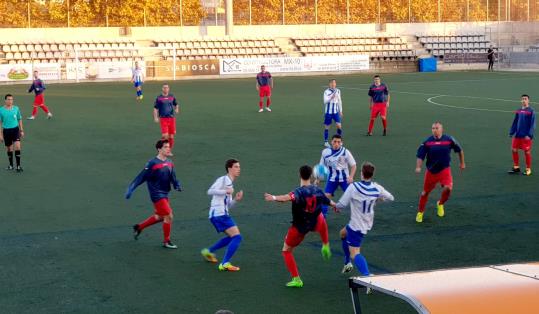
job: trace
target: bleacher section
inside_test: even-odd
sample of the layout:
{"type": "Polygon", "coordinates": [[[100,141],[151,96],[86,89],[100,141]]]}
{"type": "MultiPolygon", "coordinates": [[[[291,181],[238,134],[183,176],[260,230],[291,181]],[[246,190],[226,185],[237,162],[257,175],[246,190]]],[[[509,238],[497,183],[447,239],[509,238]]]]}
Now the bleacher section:
{"type": "Polygon", "coordinates": [[[118,38],[113,40],[76,40],[69,41],[53,40],[49,41],[43,40],[39,40],[20,42],[9,42],[0,44],[4,62],[9,64],[38,62],[43,63],[74,62],[75,58],[75,49],[92,49],[79,51],[79,58],[81,62],[94,61],[122,61],[138,57],[135,47],[135,41],[118,38]]]}
{"type": "Polygon", "coordinates": [[[394,61],[415,60],[416,56],[415,52],[409,44],[400,36],[351,36],[329,37],[297,37],[293,38],[301,53],[306,56],[322,56],[343,55],[368,54],[372,61],[394,61]]]}
{"type": "Polygon", "coordinates": [[[438,35],[436,34],[420,34],[416,35],[418,39],[425,49],[435,57],[443,59],[445,53],[485,53],[490,45],[494,45],[486,39],[485,34],[470,33],[468,34],[438,35]]]}
{"type": "Polygon", "coordinates": [[[228,39],[218,38],[216,39],[186,40],[170,39],[169,40],[163,39],[154,41],[154,46],[163,48],[163,59],[167,60],[173,58],[174,48],[176,51],[176,55],[182,60],[214,59],[215,58],[245,58],[268,57],[278,57],[284,54],[276,44],[274,39],[268,38],[245,39],[247,38],[228,39]]]}

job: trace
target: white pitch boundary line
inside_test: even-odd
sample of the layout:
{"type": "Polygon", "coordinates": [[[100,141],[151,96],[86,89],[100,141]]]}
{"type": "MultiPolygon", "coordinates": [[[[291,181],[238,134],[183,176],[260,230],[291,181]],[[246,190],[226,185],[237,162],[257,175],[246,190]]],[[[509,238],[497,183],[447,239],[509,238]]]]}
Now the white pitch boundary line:
{"type": "MultiPolygon", "coordinates": [[[[493,112],[510,113],[514,113],[514,111],[499,110],[493,109],[478,108],[468,107],[464,107],[444,104],[433,101],[433,99],[441,97],[446,97],[448,96],[453,97],[449,95],[437,95],[439,96],[434,96],[426,99],[428,100],[426,101],[434,105],[443,107],[468,110],[482,111],[493,112]]],[[[508,100],[504,100],[500,99],[500,101],[510,101],[508,100]]]]}

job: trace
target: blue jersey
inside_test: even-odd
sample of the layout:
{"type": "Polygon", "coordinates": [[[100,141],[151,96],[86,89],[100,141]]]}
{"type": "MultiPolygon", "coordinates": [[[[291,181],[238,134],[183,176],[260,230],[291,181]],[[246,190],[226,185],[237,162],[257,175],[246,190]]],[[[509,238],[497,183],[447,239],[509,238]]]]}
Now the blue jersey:
{"type": "Polygon", "coordinates": [[[35,79],[30,87],[28,91],[29,93],[33,91],[33,93],[34,91],[36,96],[42,94],[46,88],[44,82],[40,79],[35,79]]]}
{"type": "Polygon", "coordinates": [[[130,198],[135,189],[142,183],[147,182],[147,185],[152,202],[156,202],[163,198],[167,198],[171,188],[171,184],[173,185],[174,189],[180,191],[181,189],[180,183],[177,179],[175,174],[174,165],[172,161],[168,159],[164,160],[164,161],[156,157],[149,161],[144,168],[129,186],[126,194],[126,198],[130,198]]]}
{"type": "Polygon", "coordinates": [[[175,109],[178,105],[176,99],[173,94],[168,94],[167,96],[161,95],[157,97],[155,101],[154,108],[158,110],[159,114],[159,117],[164,118],[174,117],[175,109]]]}
{"type": "Polygon", "coordinates": [[[523,107],[515,112],[515,116],[510,130],[510,136],[514,136],[516,138],[524,138],[527,136],[533,139],[535,127],[535,114],[534,110],[530,107],[523,107]]]}
{"type": "Polygon", "coordinates": [[[375,103],[386,103],[388,99],[389,92],[387,86],[383,83],[381,83],[378,87],[374,84],[371,85],[369,89],[368,94],[372,99],[374,104],[375,103]]]}
{"type": "Polygon", "coordinates": [[[451,157],[450,156],[451,150],[453,150],[457,153],[461,152],[462,150],[459,144],[453,137],[447,135],[443,135],[438,139],[433,136],[431,136],[422,143],[418,149],[416,157],[423,160],[427,157],[426,168],[432,173],[438,173],[450,166],[451,157]]]}
{"type": "Polygon", "coordinates": [[[256,78],[259,86],[266,86],[270,85],[272,78],[271,74],[268,72],[261,72],[259,73],[258,73],[256,78]]]}
{"type": "Polygon", "coordinates": [[[299,232],[306,233],[315,229],[318,217],[322,211],[322,205],[330,205],[330,201],[326,196],[324,192],[318,187],[314,185],[309,185],[296,188],[294,191],[289,193],[292,201],[292,212],[293,220],[292,222],[293,226],[297,228],[299,232]]]}

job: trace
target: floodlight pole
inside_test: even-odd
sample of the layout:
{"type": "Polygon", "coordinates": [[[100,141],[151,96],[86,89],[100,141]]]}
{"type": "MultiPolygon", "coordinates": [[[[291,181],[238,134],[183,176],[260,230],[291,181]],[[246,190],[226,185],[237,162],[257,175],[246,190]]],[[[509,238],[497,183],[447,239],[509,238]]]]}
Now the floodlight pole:
{"type": "Polygon", "coordinates": [[[27,3],[27,10],[28,28],[31,28],[31,13],[30,4],[30,0],[28,0],[27,3]]]}
{"type": "Polygon", "coordinates": [[[225,11],[226,17],[225,30],[225,34],[228,36],[232,35],[233,31],[233,1],[231,0],[225,0],[225,11]]]}
{"type": "Polygon", "coordinates": [[[71,1],[67,0],[67,26],[69,29],[70,25],[70,2],[71,1]]]}
{"type": "Polygon", "coordinates": [[[318,0],[315,0],[315,24],[318,24],[318,0]]]}
{"type": "Polygon", "coordinates": [[[252,0],[249,0],[249,25],[252,25],[252,0]]]}

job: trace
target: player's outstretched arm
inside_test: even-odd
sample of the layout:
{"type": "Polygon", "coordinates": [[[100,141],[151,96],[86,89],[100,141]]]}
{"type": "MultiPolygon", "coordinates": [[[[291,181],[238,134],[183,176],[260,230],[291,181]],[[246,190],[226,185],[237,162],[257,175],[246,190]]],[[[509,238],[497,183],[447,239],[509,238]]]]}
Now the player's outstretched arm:
{"type": "Polygon", "coordinates": [[[394,196],[384,188],[383,187],[378,185],[378,186],[380,190],[380,195],[378,199],[378,200],[385,201],[394,201],[394,196]]]}
{"type": "Polygon", "coordinates": [[[351,188],[347,188],[345,192],[341,197],[334,207],[336,212],[349,206],[352,198],[353,189],[351,188]]]}
{"type": "Polygon", "coordinates": [[[124,198],[128,199],[130,198],[137,187],[146,181],[148,175],[150,171],[150,167],[146,166],[129,185],[124,198]]]}
{"type": "Polygon", "coordinates": [[[278,195],[274,195],[267,193],[265,193],[264,196],[265,200],[268,201],[287,202],[292,200],[290,194],[278,195]]]}

